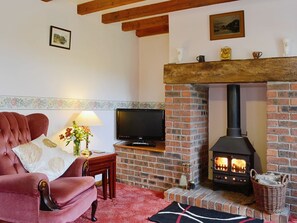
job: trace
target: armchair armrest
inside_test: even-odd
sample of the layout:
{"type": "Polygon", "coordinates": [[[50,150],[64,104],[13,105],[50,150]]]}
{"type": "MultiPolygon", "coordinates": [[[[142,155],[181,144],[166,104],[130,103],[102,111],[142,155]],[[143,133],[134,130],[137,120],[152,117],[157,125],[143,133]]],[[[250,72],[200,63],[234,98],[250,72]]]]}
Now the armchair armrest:
{"type": "Polygon", "coordinates": [[[40,205],[43,201],[41,199],[42,195],[39,191],[39,182],[48,182],[48,179],[46,175],[39,173],[22,173],[24,174],[2,175],[0,177],[0,215],[2,218],[2,220],[6,220],[10,222],[17,222],[20,218],[25,222],[38,222],[38,220],[40,205]]]}
{"type": "Polygon", "coordinates": [[[71,165],[61,177],[80,177],[86,175],[87,167],[87,158],[83,157],[78,157],[71,165]]]}
{"type": "Polygon", "coordinates": [[[0,176],[0,193],[9,193],[22,194],[32,196],[39,197],[40,195],[38,188],[38,185],[41,180],[44,180],[48,182],[48,179],[46,175],[41,173],[22,173],[24,174],[3,175],[0,176]]]}

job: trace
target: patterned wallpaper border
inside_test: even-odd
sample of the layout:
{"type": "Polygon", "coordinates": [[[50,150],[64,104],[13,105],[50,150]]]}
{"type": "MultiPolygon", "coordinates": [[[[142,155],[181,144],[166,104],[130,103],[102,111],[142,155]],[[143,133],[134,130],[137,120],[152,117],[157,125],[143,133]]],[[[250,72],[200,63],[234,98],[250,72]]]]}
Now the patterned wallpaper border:
{"type": "Polygon", "coordinates": [[[126,101],[120,101],[98,100],[81,99],[61,98],[37,97],[13,96],[0,96],[0,109],[3,110],[114,110],[117,108],[163,108],[164,110],[165,104],[162,102],[148,102],[126,101]]]}

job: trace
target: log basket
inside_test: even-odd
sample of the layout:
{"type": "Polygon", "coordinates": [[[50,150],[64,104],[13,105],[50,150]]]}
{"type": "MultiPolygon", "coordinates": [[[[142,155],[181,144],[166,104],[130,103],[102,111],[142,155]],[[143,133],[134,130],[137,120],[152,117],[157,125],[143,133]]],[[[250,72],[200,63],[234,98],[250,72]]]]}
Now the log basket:
{"type": "Polygon", "coordinates": [[[255,198],[257,206],[260,211],[264,211],[268,213],[269,214],[277,213],[281,212],[285,205],[286,192],[288,181],[288,175],[286,174],[280,174],[281,176],[281,183],[276,185],[265,185],[261,184],[256,181],[256,175],[258,174],[255,169],[251,169],[250,173],[250,177],[252,182],[254,193],[255,198]]]}

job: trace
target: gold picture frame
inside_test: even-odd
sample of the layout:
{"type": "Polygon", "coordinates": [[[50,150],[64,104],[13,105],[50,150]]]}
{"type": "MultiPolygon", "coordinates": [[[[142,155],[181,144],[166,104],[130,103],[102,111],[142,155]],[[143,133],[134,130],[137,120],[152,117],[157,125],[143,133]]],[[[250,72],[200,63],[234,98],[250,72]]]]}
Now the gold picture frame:
{"type": "Polygon", "coordinates": [[[209,20],[210,18],[210,40],[215,40],[233,38],[245,37],[244,16],[244,12],[245,11],[241,10],[240,11],[236,11],[232,12],[210,15],[209,20]]]}

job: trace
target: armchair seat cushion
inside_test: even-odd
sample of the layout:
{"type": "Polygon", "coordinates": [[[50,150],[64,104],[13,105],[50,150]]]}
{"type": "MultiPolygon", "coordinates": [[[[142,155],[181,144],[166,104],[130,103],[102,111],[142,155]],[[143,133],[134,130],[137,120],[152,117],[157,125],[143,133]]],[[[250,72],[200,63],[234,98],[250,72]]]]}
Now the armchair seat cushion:
{"type": "Polygon", "coordinates": [[[94,187],[95,181],[93,177],[87,176],[85,177],[70,177],[58,178],[58,179],[51,182],[50,181],[51,196],[54,202],[60,207],[64,206],[66,204],[71,201],[71,200],[89,189],[94,187]]]}

